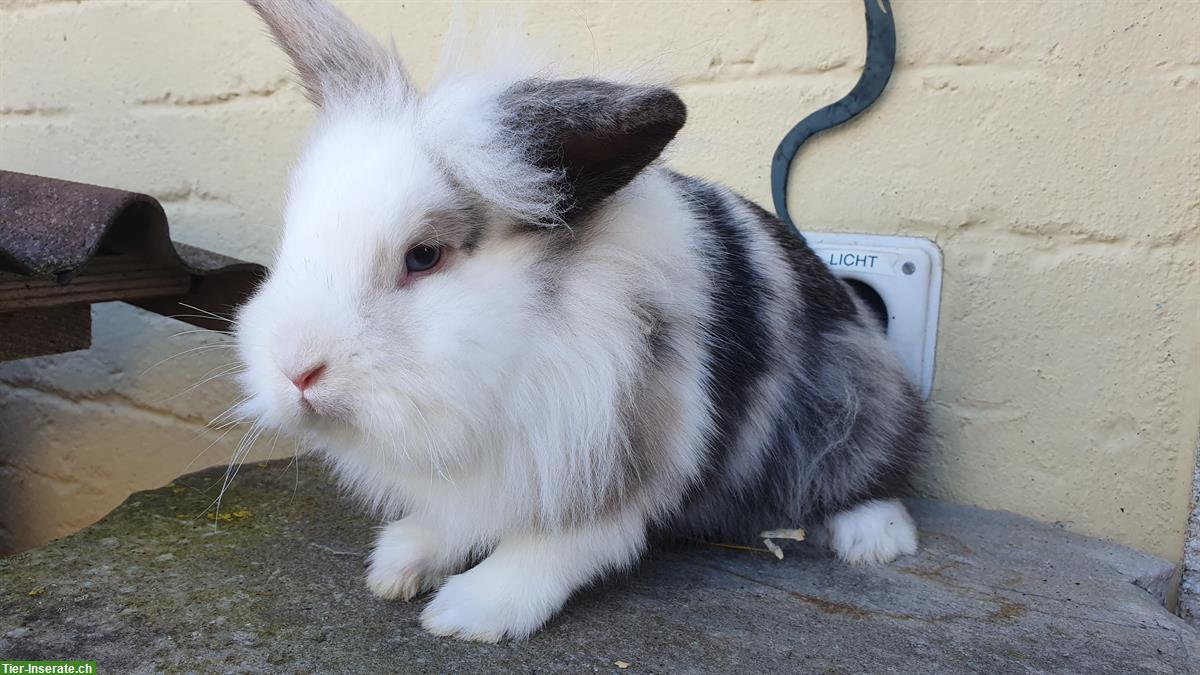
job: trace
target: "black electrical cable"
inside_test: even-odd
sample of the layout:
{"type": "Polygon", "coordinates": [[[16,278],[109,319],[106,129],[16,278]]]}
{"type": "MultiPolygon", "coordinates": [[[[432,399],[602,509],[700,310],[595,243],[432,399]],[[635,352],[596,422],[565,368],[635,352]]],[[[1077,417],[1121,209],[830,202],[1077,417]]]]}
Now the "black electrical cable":
{"type": "Polygon", "coordinates": [[[789,214],[787,207],[787,183],[791,164],[801,145],[815,134],[846,122],[869,107],[882,93],[891,75],[895,62],[896,42],[895,25],[889,0],[864,0],[866,12],[867,50],[864,70],[856,84],[846,96],[808,116],[792,128],[779,144],[772,161],[771,176],[772,193],[775,209],[779,217],[799,233],[789,214]]]}

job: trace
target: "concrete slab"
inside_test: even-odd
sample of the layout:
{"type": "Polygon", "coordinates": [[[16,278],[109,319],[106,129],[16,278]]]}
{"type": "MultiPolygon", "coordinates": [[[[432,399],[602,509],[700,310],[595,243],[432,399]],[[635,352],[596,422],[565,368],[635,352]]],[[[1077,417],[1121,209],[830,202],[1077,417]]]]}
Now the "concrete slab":
{"type": "Polygon", "coordinates": [[[325,474],[310,460],[291,467],[279,462],[244,467],[224,499],[218,527],[201,515],[219,490],[221,469],[192,474],[163,489],[136,494],[96,526],[37,550],[0,561],[0,657],[29,659],[94,658],[105,669],[133,672],[179,671],[310,672],[589,671],[653,672],[1196,672],[1200,651],[1198,631],[1163,608],[1159,598],[1176,569],[1165,561],[1008,514],[932,502],[912,502],[923,540],[920,553],[883,568],[858,569],[841,565],[813,545],[785,543],[786,559],[698,544],[673,547],[655,554],[635,571],[581,594],[541,633],[524,643],[487,646],[431,637],[417,626],[420,603],[384,602],[370,596],[363,583],[363,560],[375,523],[337,494],[325,474]]]}

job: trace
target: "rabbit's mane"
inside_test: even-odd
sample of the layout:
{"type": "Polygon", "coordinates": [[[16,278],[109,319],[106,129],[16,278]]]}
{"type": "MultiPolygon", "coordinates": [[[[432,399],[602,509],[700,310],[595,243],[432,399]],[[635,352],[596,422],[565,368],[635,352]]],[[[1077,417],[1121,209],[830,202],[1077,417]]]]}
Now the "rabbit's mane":
{"type": "MultiPolygon", "coordinates": [[[[551,79],[556,76],[531,42],[524,38],[519,26],[509,20],[484,31],[457,16],[447,35],[433,80],[423,91],[417,91],[404,75],[381,74],[373,88],[358,91],[346,100],[325,102],[316,134],[343,124],[385,121],[389,124],[411,126],[410,137],[419,141],[423,151],[457,184],[506,214],[524,222],[552,225],[561,224],[561,172],[538,167],[526,142],[537,133],[527,125],[518,133],[504,123],[503,94],[521,82],[536,79],[551,79]]],[[[390,58],[398,64],[400,59],[391,45],[390,58]]]]}

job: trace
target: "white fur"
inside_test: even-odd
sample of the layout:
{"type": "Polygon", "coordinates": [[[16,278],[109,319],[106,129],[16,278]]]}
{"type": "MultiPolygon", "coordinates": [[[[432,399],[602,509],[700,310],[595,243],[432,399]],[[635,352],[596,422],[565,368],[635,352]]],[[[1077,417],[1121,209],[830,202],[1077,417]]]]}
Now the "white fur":
{"type": "Polygon", "coordinates": [[[522,639],[532,634],[557,612],[572,593],[604,572],[625,567],[643,550],[645,525],[639,512],[552,534],[532,533],[513,535],[502,540],[491,555],[476,567],[449,579],[422,613],[421,624],[433,634],[493,643],[505,638],[522,639]]]}
{"type": "Polygon", "coordinates": [[[915,525],[903,504],[897,500],[872,500],[829,517],[826,524],[831,547],[840,559],[851,564],[880,564],[889,562],[901,555],[911,555],[917,551],[917,531],[915,525]]]}
{"type": "MultiPolygon", "coordinates": [[[[423,96],[410,91],[405,76],[375,78],[383,90],[348,96],[345,88],[313,99],[323,101],[321,121],[293,173],[285,215],[285,236],[267,281],[239,312],[236,329],[248,397],[240,411],[263,425],[293,433],[326,456],[340,481],[387,520],[369,560],[367,586],[380,597],[408,599],[445,581],[422,615],[422,625],[433,633],[485,641],[526,637],[545,623],[575,590],[606,572],[629,565],[644,548],[647,527],[675,512],[704,467],[714,416],[706,386],[705,327],[714,321],[712,278],[699,245],[710,236],[663,170],[652,166],[611,197],[571,233],[583,238],[545,292],[549,238],[515,225],[517,220],[553,225],[559,201],[554,175],[532,165],[501,122],[500,94],[531,72],[501,67],[495,74],[451,74],[423,96]],[[440,215],[482,201],[489,237],[471,253],[451,251],[440,269],[410,283],[398,283],[405,251],[437,233],[440,215]],[[647,369],[644,352],[651,326],[636,310],[640,302],[670,315],[670,363],[647,369]],[[653,447],[634,447],[628,408],[636,393],[638,423],[654,425],[653,447]],[[327,367],[302,398],[289,379],[319,364],[327,367]],[[482,554],[487,557],[472,569],[448,577],[482,554]],[[627,453],[644,453],[631,472],[627,453]]],[[[829,519],[837,553],[850,562],[880,562],[915,549],[915,530],[899,504],[875,501],[829,519]]],[[[781,299],[789,290],[786,259],[760,237],[749,246],[781,299]]],[[[323,23],[289,15],[273,23],[281,43],[320,30],[323,23]]],[[[737,443],[766,448],[769,414],[753,410],[737,443]]],[[[769,316],[773,340],[782,341],[791,321],[783,302],[769,316]]],[[[304,11],[314,3],[262,2],[263,16],[304,11]]],[[[773,405],[786,395],[783,381],[763,379],[760,399],[773,405]]],[[[742,462],[729,470],[750,476],[755,464],[742,462]]]]}
{"type": "MultiPolygon", "coordinates": [[[[410,516],[384,529],[367,575],[370,589],[384,598],[409,598],[467,560],[472,551],[496,551],[475,569],[449,579],[423,618],[429,631],[480,640],[526,636],[551,617],[574,589],[606,569],[627,564],[641,551],[646,525],[676,507],[683,491],[647,491],[621,526],[595,539],[571,524],[587,520],[620,479],[621,399],[643,367],[630,349],[645,329],[628,309],[635,292],[668,307],[704,308],[709,296],[688,240],[697,235],[687,210],[658,170],[650,170],[612,199],[558,292],[561,302],[553,316],[530,312],[539,294],[530,271],[539,251],[535,237],[513,237],[496,242],[399,291],[385,264],[389,251],[404,251],[428,213],[454,204],[457,196],[443,169],[452,164],[414,140],[423,135],[421,113],[381,119],[370,111],[325,120],[295,171],[287,210],[285,238],[270,278],[239,315],[237,333],[245,363],[246,413],[298,435],[325,452],[342,483],[387,517],[410,516]],[[322,416],[305,415],[288,376],[316,363],[328,363],[325,373],[305,394],[322,416]],[[537,550],[549,556],[537,575],[529,574],[537,550]]],[[[661,470],[674,483],[687,484],[699,474],[710,423],[698,333],[679,335],[680,368],[665,385],[679,406],[661,470]]]]}
{"type": "Polygon", "coordinates": [[[368,560],[367,585],[374,594],[385,599],[409,600],[419,593],[437,587],[451,569],[460,562],[453,547],[447,546],[438,533],[425,526],[416,517],[408,517],[385,525],[381,530],[368,560]]]}

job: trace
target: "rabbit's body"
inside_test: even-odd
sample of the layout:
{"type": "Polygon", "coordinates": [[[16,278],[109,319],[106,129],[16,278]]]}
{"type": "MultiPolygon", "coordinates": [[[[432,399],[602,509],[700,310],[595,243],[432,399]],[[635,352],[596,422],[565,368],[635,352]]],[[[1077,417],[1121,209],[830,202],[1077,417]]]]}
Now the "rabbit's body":
{"type": "Polygon", "coordinates": [[[773,216],[728,191],[651,164],[684,121],[683,104],[668,90],[587,80],[452,79],[419,99],[397,63],[322,1],[254,1],[297,65],[312,98],[324,107],[323,121],[292,178],[285,238],[269,280],[238,316],[237,335],[246,364],[247,414],[308,439],[325,453],[342,482],[389,518],[371,558],[368,584],[381,597],[408,597],[441,586],[421,618],[429,631],[482,640],[529,636],[579,587],[636,560],[652,531],[741,542],[768,528],[828,526],[836,552],[850,562],[881,562],[915,550],[915,529],[895,497],[921,456],[925,434],[922,407],[873,320],[807,247],[773,216]]]}
{"type": "MultiPolygon", "coordinates": [[[[700,228],[708,231],[704,257],[714,313],[704,318],[707,371],[714,431],[708,440],[704,473],[672,527],[701,536],[737,541],[791,523],[815,526],[825,517],[872,499],[893,497],[905,490],[913,469],[923,454],[926,431],[924,409],[872,315],[785,224],[756,205],[724,189],[693,179],[676,176],[675,182],[692,207],[700,228]]],[[[844,551],[856,561],[878,561],[874,553],[844,551]]]]}

